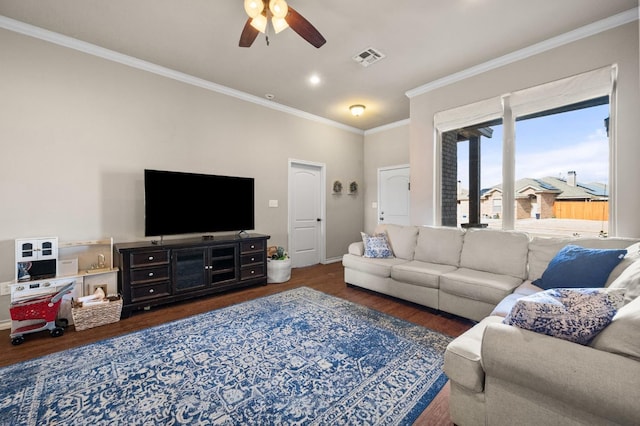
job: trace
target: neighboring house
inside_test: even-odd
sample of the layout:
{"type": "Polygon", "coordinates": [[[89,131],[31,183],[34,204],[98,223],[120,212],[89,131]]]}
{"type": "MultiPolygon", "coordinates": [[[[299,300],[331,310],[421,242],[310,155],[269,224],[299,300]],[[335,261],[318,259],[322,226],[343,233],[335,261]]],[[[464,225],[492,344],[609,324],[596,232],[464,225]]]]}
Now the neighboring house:
{"type": "MultiPolygon", "coordinates": [[[[608,191],[606,185],[599,183],[590,183],[586,184],[577,182],[575,171],[569,171],[567,179],[552,177],[537,178],[526,178],[516,181],[516,219],[537,218],[563,218],[601,220],[607,220],[608,203],[608,191]]],[[[502,210],[502,185],[497,185],[482,191],[481,198],[481,215],[485,218],[498,218],[502,210]]]]}

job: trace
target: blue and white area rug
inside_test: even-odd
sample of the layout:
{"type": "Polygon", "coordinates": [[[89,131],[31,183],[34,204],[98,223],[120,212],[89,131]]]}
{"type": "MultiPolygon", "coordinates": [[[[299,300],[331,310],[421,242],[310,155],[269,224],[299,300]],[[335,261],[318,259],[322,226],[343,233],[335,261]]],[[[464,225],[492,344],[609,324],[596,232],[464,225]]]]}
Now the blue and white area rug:
{"type": "Polygon", "coordinates": [[[444,349],[452,338],[356,304],[303,287],[66,351],[0,369],[0,425],[308,425],[409,425],[417,418],[448,380],[442,371],[444,349]]]}

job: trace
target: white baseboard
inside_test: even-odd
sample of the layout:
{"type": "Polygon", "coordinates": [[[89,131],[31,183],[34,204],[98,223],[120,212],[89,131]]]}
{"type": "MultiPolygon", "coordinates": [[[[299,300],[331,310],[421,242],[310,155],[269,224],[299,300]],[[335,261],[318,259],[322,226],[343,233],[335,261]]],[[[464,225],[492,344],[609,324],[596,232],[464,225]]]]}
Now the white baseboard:
{"type": "Polygon", "coordinates": [[[342,261],[342,257],[338,257],[336,258],[324,259],[326,260],[322,263],[324,264],[328,264],[333,263],[340,262],[342,261]]]}
{"type": "Polygon", "coordinates": [[[4,321],[0,321],[0,330],[11,329],[12,323],[12,321],[10,320],[2,320],[4,321]]]}

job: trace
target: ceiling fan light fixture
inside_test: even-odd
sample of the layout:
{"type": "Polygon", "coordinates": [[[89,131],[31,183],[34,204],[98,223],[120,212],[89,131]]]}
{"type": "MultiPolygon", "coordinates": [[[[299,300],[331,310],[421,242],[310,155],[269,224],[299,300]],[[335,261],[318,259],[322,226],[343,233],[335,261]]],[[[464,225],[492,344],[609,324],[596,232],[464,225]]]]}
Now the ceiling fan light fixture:
{"type": "Polygon", "coordinates": [[[349,107],[350,110],[353,116],[357,117],[361,116],[366,108],[365,106],[360,104],[356,104],[349,107]]]}
{"type": "Polygon", "coordinates": [[[261,14],[253,18],[250,25],[262,33],[265,33],[268,21],[267,20],[266,16],[265,16],[261,14]]]}
{"type": "Polygon", "coordinates": [[[264,8],[264,3],[260,0],[245,0],[244,2],[244,6],[245,10],[249,17],[254,18],[261,14],[264,8]]]}
{"type": "Polygon", "coordinates": [[[270,0],[269,4],[269,8],[272,14],[275,18],[279,18],[283,19],[287,16],[288,12],[288,6],[285,0],[270,0]]]}
{"type": "Polygon", "coordinates": [[[274,16],[272,19],[272,23],[275,33],[277,34],[289,27],[289,25],[284,18],[278,18],[274,16]]]}

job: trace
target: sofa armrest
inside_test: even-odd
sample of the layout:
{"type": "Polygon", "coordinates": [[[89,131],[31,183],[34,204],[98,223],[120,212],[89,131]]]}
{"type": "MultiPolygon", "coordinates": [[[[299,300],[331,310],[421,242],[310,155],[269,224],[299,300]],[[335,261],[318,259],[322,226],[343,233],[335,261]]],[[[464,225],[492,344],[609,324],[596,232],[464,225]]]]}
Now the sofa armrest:
{"type": "Polygon", "coordinates": [[[640,424],[640,381],[640,362],[626,357],[503,324],[489,324],[485,330],[482,343],[481,357],[487,380],[487,387],[491,377],[522,387],[603,418],[610,419],[621,424],[640,424]]]}
{"type": "Polygon", "coordinates": [[[361,241],[357,242],[354,242],[349,245],[348,249],[348,253],[354,255],[359,256],[363,256],[364,254],[364,243],[361,241]]]}

